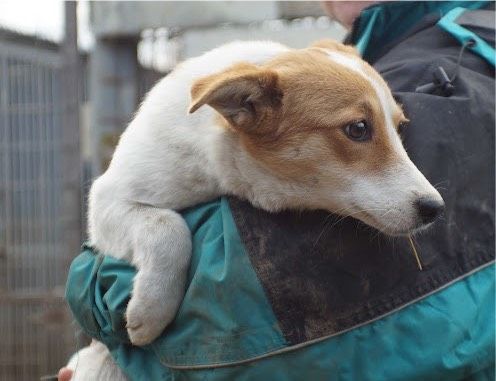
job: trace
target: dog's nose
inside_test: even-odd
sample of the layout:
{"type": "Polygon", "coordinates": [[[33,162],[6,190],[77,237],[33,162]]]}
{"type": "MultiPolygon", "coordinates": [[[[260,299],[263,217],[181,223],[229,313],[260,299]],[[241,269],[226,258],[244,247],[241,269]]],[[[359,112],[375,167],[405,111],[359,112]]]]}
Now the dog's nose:
{"type": "Polygon", "coordinates": [[[416,202],[416,204],[420,218],[424,224],[427,224],[434,221],[439,215],[441,215],[445,208],[445,204],[443,200],[426,197],[420,197],[416,202]]]}

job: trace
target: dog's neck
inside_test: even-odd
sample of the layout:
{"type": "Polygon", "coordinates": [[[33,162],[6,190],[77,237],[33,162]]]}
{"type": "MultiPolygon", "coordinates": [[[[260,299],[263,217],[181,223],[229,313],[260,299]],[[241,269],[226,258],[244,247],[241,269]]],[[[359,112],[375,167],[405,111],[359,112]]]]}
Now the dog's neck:
{"type": "Polygon", "coordinates": [[[212,151],[210,156],[213,157],[214,163],[217,169],[218,177],[218,181],[223,194],[227,194],[240,196],[246,199],[255,206],[273,212],[286,209],[298,209],[298,204],[294,197],[294,183],[290,184],[287,180],[276,177],[269,169],[265,167],[247,152],[247,151],[236,134],[225,129],[216,136],[216,143],[211,146],[212,151]]]}

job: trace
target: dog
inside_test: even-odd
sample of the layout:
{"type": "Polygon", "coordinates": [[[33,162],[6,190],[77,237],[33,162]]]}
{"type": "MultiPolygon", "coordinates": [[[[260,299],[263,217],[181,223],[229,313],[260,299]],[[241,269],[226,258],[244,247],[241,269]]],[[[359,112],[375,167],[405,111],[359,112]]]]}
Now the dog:
{"type": "Polygon", "coordinates": [[[89,198],[89,233],[91,245],[100,252],[131,262],[137,269],[131,298],[126,311],[127,330],[132,343],[141,346],[153,341],[173,319],[182,300],[192,247],[189,229],[177,211],[225,195],[231,195],[248,200],[253,206],[272,212],[288,209],[324,209],[333,213],[352,216],[389,235],[406,235],[429,226],[444,209],[443,198],[408,158],[397,129],[408,121],[385,82],[375,70],[360,58],[355,49],[326,39],[303,49],[291,49],[275,42],[236,42],[227,44],[184,62],[153,87],[120,139],[109,167],[92,185],[89,198]]]}

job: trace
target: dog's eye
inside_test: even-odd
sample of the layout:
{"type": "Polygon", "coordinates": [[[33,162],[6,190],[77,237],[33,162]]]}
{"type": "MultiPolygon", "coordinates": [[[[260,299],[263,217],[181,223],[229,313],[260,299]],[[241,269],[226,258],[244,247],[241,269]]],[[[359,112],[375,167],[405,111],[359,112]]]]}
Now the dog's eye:
{"type": "Polygon", "coordinates": [[[366,121],[358,121],[350,124],[345,127],[345,132],[348,137],[353,140],[358,141],[362,141],[369,140],[371,135],[370,133],[370,129],[366,121]]]}

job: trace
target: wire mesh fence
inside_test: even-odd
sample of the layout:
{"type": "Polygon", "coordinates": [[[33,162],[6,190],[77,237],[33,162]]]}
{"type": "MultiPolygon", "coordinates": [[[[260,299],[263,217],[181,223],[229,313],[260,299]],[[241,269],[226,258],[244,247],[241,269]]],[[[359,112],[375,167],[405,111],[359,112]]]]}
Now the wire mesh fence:
{"type": "Polygon", "coordinates": [[[56,48],[48,43],[39,44],[25,39],[17,42],[12,37],[0,34],[0,380],[28,380],[37,379],[43,374],[51,373],[67,360],[69,353],[75,349],[74,336],[70,316],[63,302],[63,289],[68,265],[73,254],[66,251],[62,221],[62,187],[61,164],[64,159],[62,153],[62,118],[60,78],[61,74],[61,57],[56,48]]]}
{"type": "MultiPolygon", "coordinates": [[[[80,152],[70,152],[66,125],[67,113],[64,75],[65,65],[63,53],[58,45],[13,33],[0,29],[0,381],[15,380],[37,380],[41,375],[54,374],[82,344],[84,339],[78,341],[79,330],[64,302],[63,296],[68,267],[78,250],[74,246],[74,236],[68,237],[67,231],[74,233],[74,228],[67,226],[68,217],[63,205],[67,202],[67,189],[80,189],[81,203],[72,198],[68,200],[83,210],[77,215],[84,215],[84,201],[92,176],[88,163],[82,163],[83,170],[81,178],[66,175],[68,155],[74,161],[74,155],[81,157],[80,152]]],[[[162,75],[150,69],[139,67],[136,86],[137,103],[162,75]]],[[[82,57],[78,75],[80,83],[80,105],[77,117],[82,117],[89,104],[87,84],[87,60],[82,57]]]]}

